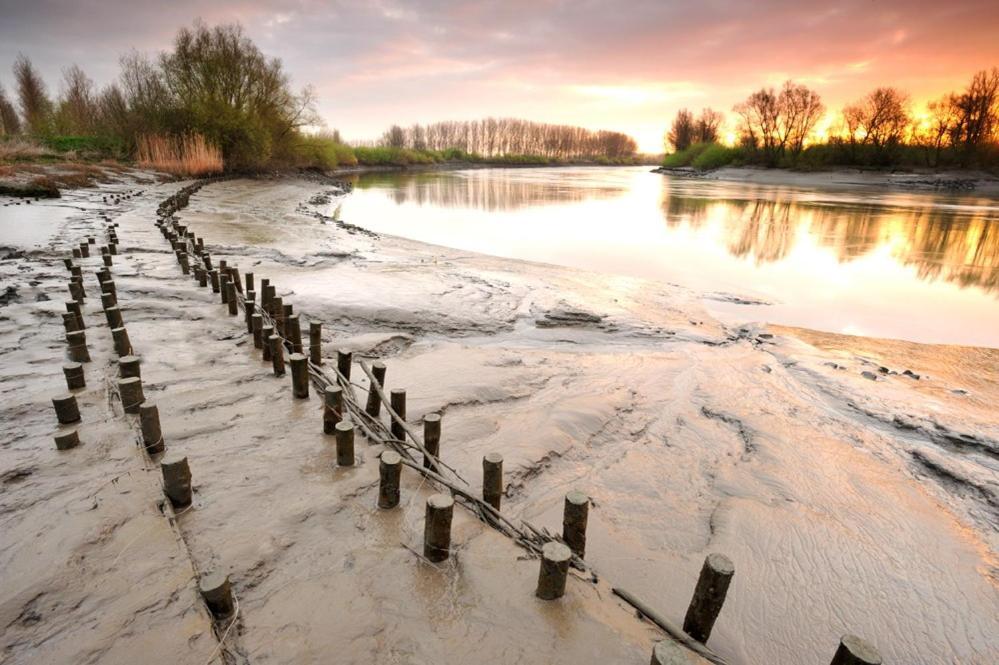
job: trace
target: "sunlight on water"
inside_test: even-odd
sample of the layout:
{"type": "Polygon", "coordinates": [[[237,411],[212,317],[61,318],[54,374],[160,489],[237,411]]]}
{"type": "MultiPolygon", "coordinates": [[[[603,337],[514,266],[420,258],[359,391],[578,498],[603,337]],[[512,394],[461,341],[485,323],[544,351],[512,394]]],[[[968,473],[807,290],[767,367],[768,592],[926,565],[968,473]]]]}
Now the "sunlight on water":
{"type": "Polygon", "coordinates": [[[712,313],[729,322],[763,321],[843,333],[941,343],[999,346],[999,202],[969,197],[847,189],[815,190],[669,178],[641,168],[565,168],[557,169],[491,169],[414,174],[372,174],[358,177],[339,214],[346,221],[379,231],[451,247],[495,255],[672,282],[700,291],[712,313]]]}

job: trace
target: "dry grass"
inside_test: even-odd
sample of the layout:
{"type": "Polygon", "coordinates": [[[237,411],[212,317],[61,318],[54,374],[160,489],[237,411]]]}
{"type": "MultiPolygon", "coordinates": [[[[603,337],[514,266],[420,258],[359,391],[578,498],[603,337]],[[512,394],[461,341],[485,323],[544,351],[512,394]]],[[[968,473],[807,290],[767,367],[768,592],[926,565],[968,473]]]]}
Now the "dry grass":
{"type": "Polygon", "coordinates": [[[140,167],[153,169],[181,176],[199,176],[222,172],[223,161],[220,149],[209,143],[201,134],[190,134],[178,137],[171,137],[160,135],[148,135],[139,137],[137,144],[137,162],[140,167]]]}
{"type": "Polygon", "coordinates": [[[40,157],[46,157],[54,155],[54,152],[35,142],[20,138],[0,142],[0,161],[5,161],[9,162],[36,159],[40,157]]]}

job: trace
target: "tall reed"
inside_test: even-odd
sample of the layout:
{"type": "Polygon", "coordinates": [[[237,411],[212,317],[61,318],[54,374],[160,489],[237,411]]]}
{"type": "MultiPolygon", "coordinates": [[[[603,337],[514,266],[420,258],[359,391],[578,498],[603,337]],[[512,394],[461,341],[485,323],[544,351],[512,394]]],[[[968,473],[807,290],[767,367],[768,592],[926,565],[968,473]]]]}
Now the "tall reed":
{"type": "Polygon", "coordinates": [[[199,176],[222,172],[223,168],[223,160],[221,150],[216,146],[208,142],[202,134],[192,133],[174,137],[157,134],[139,136],[137,140],[137,162],[139,166],[182,176],[199,176]]]}

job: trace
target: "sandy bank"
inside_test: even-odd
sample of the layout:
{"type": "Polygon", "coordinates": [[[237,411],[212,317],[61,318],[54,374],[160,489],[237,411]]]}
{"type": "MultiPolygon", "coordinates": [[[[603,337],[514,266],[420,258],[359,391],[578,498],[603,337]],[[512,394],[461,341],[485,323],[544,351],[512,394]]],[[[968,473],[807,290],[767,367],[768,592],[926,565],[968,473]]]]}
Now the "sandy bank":
{"type": "Polygon", "coordinates": [[[157,203],[179,185],[160,185],[119,206],[103,207],[99,192],[81,193],[48,244],[0,262],[5,281],[18,284],[0,319],[5,358],[2,462],[4,534],[4,647],[13,660],[96,662],[115,648],[125,657],[156,650],[179,662],[206,662],[218,642],[194,589],[194,573],[215,569],[230,572],[242,612],[225,642],[226,662],[304,662],[335,656],[342,662],[645,662],[658,633],[608,595],[608,583],[631,589],[679,623],[705,555],[718,550],[733,558],[737,573],[709,644],[733,663],[828,662],[841,634],[856,631],[876,643],[887,662],[991,662],[997,650],[997,441],[993,355],[724,325],[705,315],[696,294],[664,284],[504,260],[374,234],[329,220],[306,202],[320,189],[314,182],[245,180],[208,185],[179,216],[223,259],[272,282],[305,318],[323,321],[325,356],[341,347],[388,364],[388,388],[407,387],[411,422],[434,410],[443,414],[442,456],[477,488],[484,453],[502,451],[508,481],[503,514],[557,530],[565,492],[582,488],[592,497],[587,558],[605,581],[598,585],[573,578],[565,601],[551,606],[532,599],[538,563],[476,521],[456,512],[453,562],[431,569],[411,555],[422,539],[422,499],[432,490],[412,474],[404,475],[404,510],[387,513],[375,509],[378,448],[359,442],[360,466],[334,468],[330,440],[321,433],[319,402],[292,399],[288,378],[276,379],[248,340],[241,317],[229,318],[215,296],[184,278],[152,224],[157,203]],[[195,507],[172,521],[159,514],[156,473],[135,447],[111,391],[115,367],[97,302],[88,304],[95,356],[84,404],[83,448],[63,453],[53,451],[50,394],[61,387],[63,245],[100,227],[101,213],[117,220],[125,252],[114,268],[130,334],[142,360],[148,395],[160,404],[168,450],[189,456],[195,478],[195,507]],[[99,490],[111,496],[95,507],[80,500],[99,490]],[[135,484],[106,483],[127,471],[135,484]]]}
{"type": "Polygon", "coordinates": [[[796,171],[788,169],[772,169],[752,167],[725,167],[709,171],[699,171],[686,167],[682,168],[660,168],[655,171],[678,177],[686,177],[711,180],[733,181],[776,186],[782,185],[807,188],[824,187],[863,188],[892,190],[950,192],[968,195],[978,194],[992,198],[999,197],[999,178],[984,172],[976,171],[932,171],[920,172],[898,171],[880,171],[853,169],[839,169],[824,171],[796,171]]]}

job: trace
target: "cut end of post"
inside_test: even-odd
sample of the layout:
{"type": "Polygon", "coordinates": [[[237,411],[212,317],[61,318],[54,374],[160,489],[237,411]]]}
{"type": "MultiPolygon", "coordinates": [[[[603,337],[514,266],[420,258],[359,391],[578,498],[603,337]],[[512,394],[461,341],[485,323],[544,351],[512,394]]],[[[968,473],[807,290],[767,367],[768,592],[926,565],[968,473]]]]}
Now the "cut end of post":
{"type": "Polygon", "coordinates": [[[876,647],[869,642],[855,635],[847,634],[842,637],[838,648],[831,665],[881,665],[883,661],[876,647]]]}

